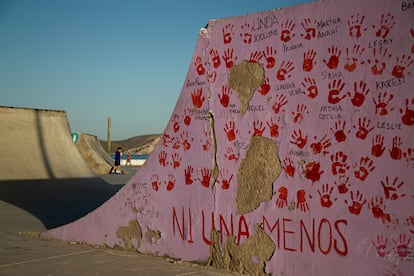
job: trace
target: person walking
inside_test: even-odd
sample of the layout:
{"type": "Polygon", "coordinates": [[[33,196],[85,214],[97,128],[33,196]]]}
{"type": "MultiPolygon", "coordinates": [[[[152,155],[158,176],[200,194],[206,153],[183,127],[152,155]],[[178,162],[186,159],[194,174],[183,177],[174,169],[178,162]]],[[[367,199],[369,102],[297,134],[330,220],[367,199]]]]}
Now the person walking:
{"type": "Polygon", "coordinates": [[[128,150],[127,155],[126,167],[127,166],[131,166],[131,154],[128,150]]]}
{"type": "Polygon", "coordinates": [[[121,172],[121,166],[122,152],[122,148],[120,147],[118,147],[116,152],[115,153],[115,162],[114,166],[115,168],[115,172],[116,174],[120,174],[121,172]]]}

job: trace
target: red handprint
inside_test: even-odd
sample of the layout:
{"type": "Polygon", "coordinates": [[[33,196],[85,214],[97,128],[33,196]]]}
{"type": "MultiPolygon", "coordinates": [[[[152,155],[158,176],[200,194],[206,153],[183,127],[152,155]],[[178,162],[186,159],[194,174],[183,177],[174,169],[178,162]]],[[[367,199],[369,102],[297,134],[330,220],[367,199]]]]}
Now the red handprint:
{"type": "MultiPolygon", "coordinates": [[[[302,86],[305,88],[308,93],[308,95],[307,96],[312,99],[316,98],[318,95],[318,89],[316,85],[316,82],[314,78],[306,77],[305,76],[304,81],[301,82],[302,86]]],[[[306,94],[305,90],[303,93],[306,94]]]]}
{"type": "Polygon", "coordinates": [[[411,56],[407,56],[404,54],[400,57],[402,58],[398,57],[396,59],[396,64],[393,68],[392,73],[393,76],[397,78],[404,78],[406,74],[407,75],[411,74],[411,72],[406,72],[404,71],[414,63],[414,59],[411,58],[411,56]]]}
{"type": "Polygon", "coordinates": [[[252,136],[262,136],[265,129],[265,127],[261,121],[258,120],[253,122],[253,128],[254,128],[252,136]]]}
{"type": "Polygon", "coordinates": [[[362,140],[366,139],[368,133],[374,129],[374,127],[369,128],[371,121],[371,120],[366,117],[362,118],[358,118],[358,124],[359,122],[358,130],[356,133],[356,137],[362,140]]]}
{"type": "Polygon", "coordinates": [[[210,186],[211,173],[211,169],[206,168],[202,168],[201,171],[202,179],[200,179],[201,185],[207,188],[210,186]]]}
{"type": "Polygon", "coordinates": [[[265,95],[267,95],[270,90],[269,78],[267,76],[266,78],[258,90],[259,93],[264,96],[265,95]]]}
{"type": "Polygon", "coordinates": [[[301,149],[305,147],[307,143],[307,141],[308,135],[304,136],[302,136],[302,131],[299,129],[298,133],[295,129],[294,131],[291,137],[292,137],[293,140],[290,140],[291,145],[292,144],[295,144],[297,147],[301,149]]]}
{"type": "Polygon", "coordinates": [[[293,71],[295,67],[294,66],[292,61],[287,61],[283,60],[280,67],[277,72],[276,77],[278,80],[282,81],[290,77],[292,77],[291,76],[290,72],[293,71]]]}
{"type": "MultiPolygon", "coordinates": [[[[361,214],[360,213],[364,204],[366,204],[367,200],[364,198],[363,197],[362,193],[358,190],[355,195],[355,198],[352,190],[350,195],[352,203],[352,205],[348,206],[348,209],[350,213],[357,216],[361,214]]],[[[346,201],[345,201],[346,203],[348,202],[346,201]]]]}
{"type": "Polygon", "coordinates": [[[233,32],[234,24],[229,24],[231,23],[227,24],[226,24],[224,28],[222,29],[223,39],[224,44],[228,44],[232,41],[232,37],[234,34],[233,32]]]}
{"type": "Polygon", "coordinates": [[[163,151],[160,152],[158,156],[159,158],[159,164],[165,167],[166,166],[166,162],[167,152],[163,150],[163,151]]]}
{"type": "Polygon", "coordinates": [[[408,148],[406,152],[403,153],[403,156],[406,160],[410,168],[414,168],[414,148],[408,148]]]}
{"type": "Polygon", "coordinates": [[[226,158],[230,161],[236,161],[238,160],[240,156],[240,152],[237,153],[237,156],[236,154],[233,149],[234,148],[228,147],[226,149],[226,153],[224,153],[225,158],[226,158]]]}
{"type": "Polygon", "coordinates": [[[401,197],[403,197],[407,194],[397,194],[397,192],[404,184],[404,182],[402,180],[401,182],[397,184],[398,180],[398,176],[397,178],[396,176],[392,184],[389,183],[389,179],[387,175],[384,182],[382,179],[381,182],[381,186],[382,186],[384,191],[385,199],[392,200],[396,200],[401,197]]]}
{"type": "Polygon", "coordinates": [[[360,15],[361,14],[357,13],[354,18],[354,15],[351,16],[350,20],[348,20],[349,32],[350,37],[357,37],[357,38],[361,37],[362,33],[362,31],[366,31],[368,29],[366,28],[362,29],[363,21],[364,23],[365,16],[360,17],[360,15]]]}
{"type": "Polygon", "coordinates": [[[285,172],[288,177],[293,177],[295,172],[295,168],[292,161],[289,157],[285,157],[283,161],[283,168],[285,172]]]}
{"type": "MultiPolygon", "coordinates": [[[[387,92],[381,93],[383,92],[379,92],[378,97],[378,102],[374,97],[373,99],[375,106],[375,113],[381,115],[379,116],[384,116],[388,114],[388,108],[387,110],[388,105],[390,102],[394,97],[394,95],[393,94],[387,95],[387,92]]],[[[390,111],[393,111],[394,109],[395,108],[391,108],[390,111]]]]}
{"type": "Polygon", "coordinates": [[[187,151],[189,150],[191,146],[190,141],[192,142],[194,140],[193,138],[189,139],[188,132],[189,131],[186,131],[181,133],[181,139],[184,150],[187,151]]]}
{"type": "Polygon", "coordinates": [[[171,191],[174,188],[176,180],[175,179],[174,175],[170,173],[169,175],[168,173],[168,184],[167,182],[166,187],[167,191],[171,191]]]}
{"type": "Polygon", "coordinates": [[[307,72],[308,72],[312,71],[313,67],[317,62],[314,60],[316,55],[316,52],[312,49],[311,49],[304,53],[303,60],[303,62],[302,69],[307,72]]]}
{"type": "Polygon", "coordinates": [[[240,35],[242,38],[244,43],[246,44],[250,44],[252,41],[252,33],[254,30],[254,26],[251,27],[249,23],[244,23],[241,27],[242,29],[242,33],[241,31],[240,35]]]}
{"type": "Polygon", "coordinates": [[[365,63],[363,60],[359,61],[361,57],[365,50],[365,48],[361,48],[361,46],[356,44],[353,47],[352,53],[349,53],[349,48],[346,48],[346,56],[347,54],[346,62],[344,66],[344,69],[350,72],[352,72],[357,69],[358,60],[361,65],[365,63]]]}
{"type": "Polygon", "coordinates": [[[191,110],[193,109],[188,108],[184,110],[184,112],[185,116],[183,121],[185,125],[189,126],[191,122],[193,113],[195,113],[191,110]]]}
{"type": "Polygon", "coordinates": [[[230,142],[234,140],[235,140],[237,131],[235,131],[235,123],[232,121],[231,121],[227,123],[226,124],[224,128],[225,133],[226,131],[228,141],[230,142]]]}
{"type": "Polygon", "coordinates": [[[356,167],[358,167],[358,170],[354,171],[354,174],[356,178],[362,180],[360,181],[365,181],[371,171],[372,172],[375,168],[375,167],[372,160],[368,157],[361,157],[359,166],[359,168],[357,164],[356,167]]]}
{"type": "Polygon", "coordinates": [[[232,91],[227,85],[223,85],[222,88],[222,93],[220,94],[219,95],[220,102],[223,107],[228,107],[230,99],[231,94],[232,96],[232,91]]]}
{"type": "Polygon", "coordinates": [[[297,191],[297,205],[299,209],[303,212],[307,212],[309,209],[308,202],[307,204],[306,197],[306,191],[302,189],[302,190],[297,191]]]}
{"type": "Polygon", "coordinates": [[[384,257],[390,252],[390,249],[388,247],[388,238],[384,238],[382,235],[378,235],[376,241],[372,241],[372,243],[377,250],[377,254],[378,256],[383,258],[384,257]]]}
{"type": "Polygon", "coordinates": [[[274,51],[272,47],[273,46],[267,46],[266,49],[266,51],[263,51],[263,54],[266,60],[266,68],[270,69],[274,67],[276,63],[276,59],[275,57],[277,52],[276,48],[274,51]]]}
{"type": "Polygon", "coordinates": [[[158,179],[159,179],[158,175],[154,173],[153,175],[152,173],[151,180],[152,188],[154,191],[158,191],[159,187],[159,184],[158,179]]]}
{"type": "Polygon", "coordinates": [[[383,153],[385,149],[384,144],[384,136],[380,135],[382,134],[377,134],[375,137],[375,141],[373,137],[372,139],[372,143],[371,154],[375,157],[380,157],[383,153]]]}
{"type": "Polygon", "coordinates": [[[301,23],[302,26],[305,32],[305,34],[301,34],[302,37],[307,40],[311,40],[311,39],[316,37],[316,25],[317,21],[315,20],[312,22],[310,18],[305,18],[301,23]]]}
{"type": "Polygon", "coordinates": [[[202,88],[196,88],[191,92],[192,102],[195,107],[200,108],[201,108],[205,99],[202,94],[203,93],[202,88]]]}
{"type": "Polygon", "coordinates": [[[291,20],[286,20],[285,22],[281,24],[282,31],[280,37],[281,41],[286,43],[290,41],[295,35],[296,34],[292,33],[293,30],[295,26],[294,22],[291,20]]]}
{"type": "Polygon", "coordinates": [[[271,117],[267,123],[268,126],[270,131],[270,136],[276,138],[280,137],[279,136],[279,127],[277,123],[278,122],[280,121],[280,117],[277,118],[279,119],[275,119],[275,120],[271,117]]]}
{"type": "MultiPolygon", "coordinates": [[[[410,126],[414,125],[414,111],[413,109],[409,109],[408,104],[409,106],[409,99],[406,99],[405,104],[405,110],[401,109],[400,108],[400,113],[403,114],[402,119],[403,124],[410,126]]],[[[414,98],[412,99],[411,100],[411,105],[414,105],[414,98]]]]}
{"type": "Polygon", "coordinates": [[[229,173],[229,170],[227,169],[222,169],[224,170],[220,171],[220,175],[222,180],[222,184],[221,186],[223,190],[225,190],[229,189],[231,181],[233,177],[233,174],[230,175],[230,177],[228,177],[229,173]]]}
{"type": "Polygon", "coordinates": [[[181,146],[181,141],[176,137],[172,137],[171,140],[172,148],[176,150],[178,150],[181,146]]]}
{"type": "Polygon", "coordinates": [[[178,132],[180,128],[179,115],[175,114],[172,117],[171,121],[173,122],[173,128],[174,132],[178,132]]]}
{"type": "Polygon", "coordinates": [[[261,51],[257,51],[257,50],[253,52],[250,55],[249,62],[254,62],[259,63],[260,60],[263,56],[263,52],[261,51]]]}
{"type": "MultiPolygon", "coordinates": [[[[285,186],[281,186],[278,190],[279,194],[279,196],[276,200],[275,205],[279,208],[285,208],[283,207],[287,206],[287,202],[288,190],[285,186]]],[[[276,192],[273,194],[275,195],[278,193],[276,192]]]]}
{"type": "Polygon", "coordinates": [[[359,81],[359,87],[356,80],[354,83],[354,95],[352,98],[351,92],[348,92],[348,96],[351,97],[351,101],[354,106],[359,107],[364,103],[366,97],[370,90],[367,88],[367,84],[363,81],[359,81]]]}
{"type": "MultiPolygon", "coordinates": [[[[329,147],[332,145],[329,138],[328,138],[326,134],[320,139],[320,140],[314,143],[311,143],[310,148],[311,146],[312,151],[314,154],[318,154],[322,152],[323,149],[327,149],[329,147]]],[[[329,152],[326,150],[324,150],[323,153],[325,155],[329,152]]],[[[316,140],[317,138],[315,135],[314,139],[316,140]]]]}
{"type": "Polygon", "coordinates": [[[339,195],[340,194],[345,194],[347,193],[350,186],[349,181],[349,177],[341,175],[340,177],[339,175],[339,185],[335,180],[335,185],[337,185],[339,195]]]}
{"type": "Polygon", "coordinates": [[[335,175],[339,174],[340,175],[344,175],[346,172],[350,167],[347,163],[347,161],[348,157],[344,152],[340,151],[333,154],[330,156],[332,163],[331,167],[332,171],[332,174],[335,175]]]}
{"type": "MultiPolygon", "coordinates": [[[[325,208],[329,208],[331,207],[333,203],[331,199],[332,193],[334,188],[329,186],[329,184],[324,184],[326,185],[322,185],[322,190],[317,190],[320,197],[320,202],[321,206],[325,208]]],[[[333,200],[336,201],[336,198],[333,200]]]]}
{"type": "Polygon", "coordinates": [[[303,172],[305,176],[307,179],[312,181],[313,182],[319,181],[321,174],[325,171],[320,171],[320,163],[315,161],[316,162],[310,162],[305,165],[305,168],[303,172]]]}
{"type": "Polygon", "coordinates": [[[214,83],[216,79],[217,75],[217,73],[214,69],[213,71],[208,72],[207,77],[207,81],[211,83],[214,83]]]}
{"type": "Polygon", "coordinates": [[[399,240],[395,239],[392,239],[392,240],[395,245],[397,249],[397,253],[399,257],[404,258],[409,257],[412,252],[411,237],[407,236],[404,234],[400,234],[399,236],[399,240]]]}
{"type": "Polygon", "coordinates": [[[272,108],[275,114],[279,113],[281,111],[283,112],[285,110],[281,110],[281,108],[288,103],[288,102],[285,95],[283,94],[277,94],[278,98],[276,102],[273,104],[272,108]]]}
{"type": "Polygon", "coordinates": [[[173,160],[172,164],[174,169],[178,168],[180,166],[182,158],[181,157],[178,153],[174,153],[172,156],[172,162],[173,160]]]}
{"type": "Polygon", "coordinates": [[[371,199],[371,204],[369,205],[371,209],[372,213],[375,219],[376,218],[381,219],[382,223],[389,223],[391,222],[391,218],[390,214],[386,213],[385,212],[386,206],[384,205],[384,201],[382,197],[378,197],[376,196],[374,201],[374,198],[371,199]]]}
{"type": "Polygon", "coordinates": [[[212,49],[211,48],[209,52],[213,63],[213,67],[217,69],[221,64],[221,62],[219,54],[217,50],[212,49]]]}
{"type": "Polygon", "coordinates": [[[211,133],[208,129],[207,131],[204,131],[205,137],[205,139],[204,140],[200,139],[200,143],[201,141],[203,151],[208,151],[210,150],[212,145],[212,140],[211,133]]]}
{"type": "Polygon", "coordinates": [[[389,149],[390,157],[395,160],[400,160],[402,157],[402,152],[401,148],[402,142],[400,137],[396,136],[395,136],[392,141],[392,147],[393,148],[389,149]]]}
{"type": "Polygon", "coordinates": [[[346,97],[346,94],[341,96],[339,96],[339,95],[345,86],[345,82],[341,82],[343,81],[340,79],[339,80],[335,79],[333,81],[328,84],[329,93],[328,96],[328,102],[332,104],[336,104],[346,97]]]}
{"type": "Polygon", "coordinates": [[[197,56],[195,61],[194,64],[196,68],[197,73],[201,76],[202,75],[204,75],[206,70],[205,69],[203,65],[202,58],[199,56],[197,56]]]}
{"type": "Polygon", "coordinates": [[[194,171],[193,167],[190,165],[188,165],[186,169],[184,171],[185,177],[185,181],[186,185],[191,185],[193,183],[192,174],[194,171]]]}
{"type": "Polygon", "coordinates": [[[330,56],[328,61],[327,61],[324,59],[323,61],[329,69],[337,69],[338,65],[339,65],[339,61],[341,54],[341,50],[337,49],[339,48],[335,46],[331,46],[331,48],[328,48],[328,52],[330,56]]]}
{"type": "Polygon", "coordinates": [[[222,57],[225,62],[227,68],[229,69],[233,67],[234,63],[237,59],[237,57],[234,57],[233,59],[233,54],[234,50],[232,48],[228,48],[224,51],[224,55],[222,57]]]}
{"type": "MultiPolygon", "coordinates": [[[[386,38],[395,24],[396,23],[395,20],[394,16],[389,13],[386,15],[382,14],[381,19],[381,25],[377,31],[376,32],[376,36],[380,38],[386,38]]],[[[373,26],[374,28],[376,27],[374,26],[373,26]]]]}
{"type": "Polygon", "coordinates": [[[391,54],[388,54],[388,52],[387,48],[380,47],[377,53],[377,48],[373,48],[373,54],[374,58],[372,61],[369,59],[367,60],[369,64],[372,64],[371,71],[374,75],[382,75],[386,67],[386,62],[383,60],[391,58],[391,54]]]}
{"type": "Polygon", "coordinates": [[[293,122],[299,124],[304,120],[305,115],[309,114],[308,113],[308,110],[306,106],[303,104],[298,104],[296,110],[296,112],[292,112],[293,117],[294,115],[293,122]]]}
{"type": "MultiPolygon", "coordinates": [[[[341,124],[341,120],[339,120],[335,122],[335,129],[330,128],[330,129],[334,135],[337,142],[344,142],[346,139],[345,129],[346,121],[343,121],[341,124]]],[[[349,134],[349,131],[348,132],[349,134]]]]}
{"type": "Polygon", "coordinates": [[[171,142],[171,138],[169,134],[168,133],[164,133],[162,137],[162,143],[164,147],[166,147],[169,145],[167,144],[171,142]]]}

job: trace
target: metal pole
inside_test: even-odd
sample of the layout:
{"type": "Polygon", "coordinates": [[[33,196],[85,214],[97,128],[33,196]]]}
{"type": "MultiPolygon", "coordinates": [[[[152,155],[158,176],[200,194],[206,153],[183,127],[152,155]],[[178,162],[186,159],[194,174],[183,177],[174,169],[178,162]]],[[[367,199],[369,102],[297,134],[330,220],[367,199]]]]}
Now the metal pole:
{"type": "Polygon", "coordinates": [[[108,117],[108,121],[107,138],[107,151],[109,155],[111,152],[111,117],[108,117]]]}

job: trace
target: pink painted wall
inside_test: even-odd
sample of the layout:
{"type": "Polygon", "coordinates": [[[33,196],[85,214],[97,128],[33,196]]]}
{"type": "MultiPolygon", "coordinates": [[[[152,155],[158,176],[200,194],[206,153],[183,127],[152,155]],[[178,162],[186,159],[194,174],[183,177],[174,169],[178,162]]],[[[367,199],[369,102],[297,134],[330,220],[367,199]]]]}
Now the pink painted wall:
{"type": "Polygon", "coordinates": [[[414,93],[414,10],[412,2],[384,0],[327,1],[219,20],[210,21],[207,29],[201,30],[194,54],[182,91],[163,138],[143,167],[120,192],[100,208],[76,222],[47,232],[46,236],[112,246],[124,244],[116,235],[117,229],[132,220],[138,220],[145,236],[147,229],[160,230],[161,238],[150,243],[143,238],[138,247],[138,251],[188,260],[208,259],[209,253],[209,238],[213,225],[224,234],[234,234],[240,245],[255,232],[254,225],[260,222],[277,247],[266,267],[266,272],[276,275],[333,275],[414,275],[413,243],[414,239],[414,93]],[[283,171],[273,185],[274,196],[251,213],[239,215],[236,208],[237,172],[253,135],[270,138],[277,144],[283,171]],[[231,68],[244,60],[260,63],[265,70],[265,82],[253,95],[246,113],[241,115],[238,95],[227,84],[231,68]],[[213,183],[214,146],[209,111],[214,115],[214,129],[217,148],[216,159],[219,171],[217,181],[213,183]]]}

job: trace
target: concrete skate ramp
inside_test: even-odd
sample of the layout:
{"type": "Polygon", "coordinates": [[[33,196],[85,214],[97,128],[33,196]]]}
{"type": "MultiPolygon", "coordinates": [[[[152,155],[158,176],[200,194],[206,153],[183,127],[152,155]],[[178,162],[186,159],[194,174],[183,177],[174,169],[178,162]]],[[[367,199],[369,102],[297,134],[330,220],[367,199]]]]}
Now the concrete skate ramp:
{"type": "Polygon", "coordinates": [[[0,166],[0,180],[38,179],[75,178],[93,177],[95,176],[76,148],[72,140],[69,125],[65,111],[44,110],[24,108],[0,107],[0,155],[2,159],[2,166],[0,166]]]}
{"type": "Polygon", "coordinates": [[[382,0],[324,1],[287,8],[210,21],[207,28],[201,29],[189,70],[175,108],[161,140],[138,173],[113,197],[95,211],[73,223],[45,232],[45,237],[103,245],[191,261],[203,261],[212,265],[253,275],[413,275],[414,207],[413,171],[414,163],[414,61],[414,21],[411,2],[382,0]]]}
{"type": "Polygon", "coordinates": [[[0,200],[25,210],[39,219],[47,229],[66,224],[79,218],[94,210],[118,191],[122,185],[110,185],[95,175],[83,159],[72,140],[69,124],[65,112],[61,111],[6,107],[0,107],[0,154],[1,158],[0,175],[0,200]]]}
{"type": "Polygon", "coordinates": [[[78,139],[75,145],[81,154],[83,158],[92,170],[97,174],[107,174],[110,170],[113,164],[113,161],[109,155],[105,151],[102,147],[97,137],[98,136],[82,133],[77,133],[78,139]]]}

